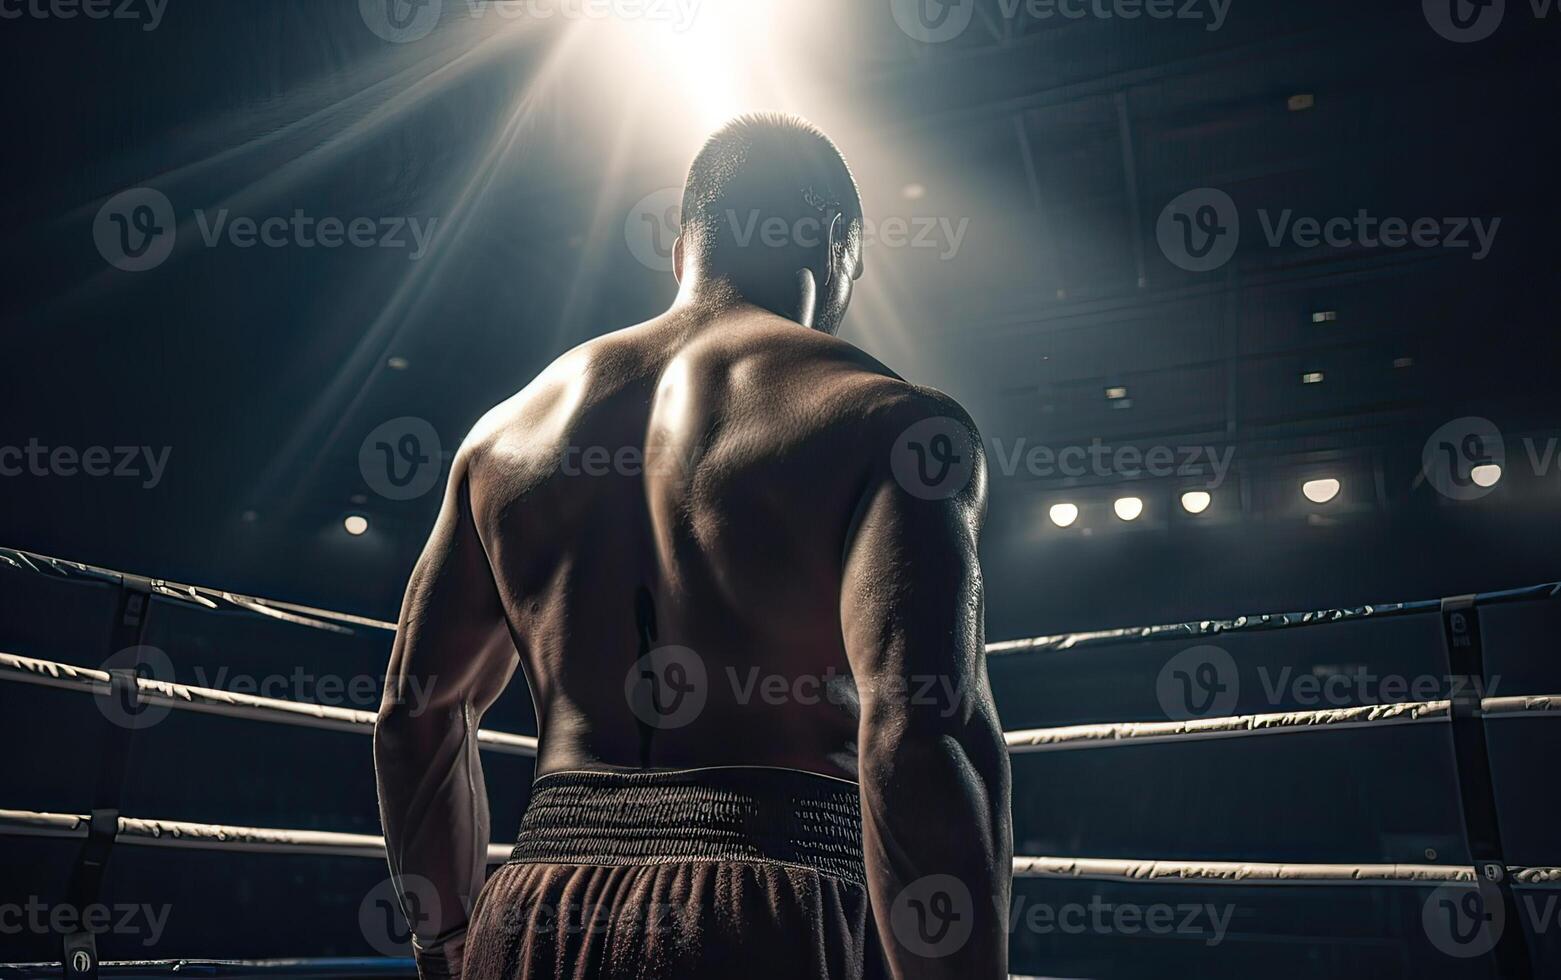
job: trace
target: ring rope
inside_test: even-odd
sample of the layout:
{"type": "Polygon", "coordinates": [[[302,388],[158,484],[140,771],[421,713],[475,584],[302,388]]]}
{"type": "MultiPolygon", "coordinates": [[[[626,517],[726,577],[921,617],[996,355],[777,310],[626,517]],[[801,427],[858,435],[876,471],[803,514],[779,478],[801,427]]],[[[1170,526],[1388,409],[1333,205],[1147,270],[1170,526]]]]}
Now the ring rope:
{"type": "MultiPolygon", "coordinates": [[[[1435,700],[1304,711],[1283,712],[1163,722],[1127,722],[1091,724],[1011,731],[1003,734],[1011,753],[1024,754],[1198,740],[1450,722],[1450,701],[1435,700]]],[[[371,734],[375,723],[374,712],[211,689],[142,678],[136,680],[142,701],[183,710],[326,730],[371,734]]],[[[98,695],[109,693],[109,672],[0,652],[0,680],[19,681],[98,695]]],[[[1482,714],[1491,719],[1534,717],[1561,718],[1561,695],[1485,697],[1481,702],[1482,714]]],[[[535,757],[539,740],[531,736],[481,729],[478,734],[479,746],[497,753],[535,757]]]]}
{"type": "MultiPolygon", "coordinates": [[[[1191,640],[1229,632],[1245,632],[1439,611],[1441,600],[1421,600],[1344,608],[1270,614],[1145,627],[1124,628],[997,641],[985,645],[988,656],[1024,653],[1058,652],[1117,642],[1172,639],[1191,640]]],[[[158,579],[150,579],[153,591],[162,596],[195,603],[214,610],[232,608],[319,629],[350,634],[352,626],[395,632],[396,622],[158,579]]],[[[83,575],[116,583],[132,576],[128,573],[11,548],[0,548],[0,562],[40,574],[83,575]]],[[[1482,604],[1561,596],[1561,583],[1547,583],[1481,594],[1475,598],[1482,604]]]]}
{"type": "MultiPolygon", "coordinates": [[[[1449,883],[1475,883],[1478,879],[1472,866],[1413,864],[1329,864],[1202,861],[1186,862],[1145,859],[1106,859],[1059,857],[1015,856],[1014,877],[1062,880],[1097,880],[1163,884],[1275,885],[1279,886],[1314,885],[1433,886],[1449,883]]],[[[1507,871],[1515,887],[1561,887],[1561,867],[1508,867],[1507,871]]]]}
{"type": "MultiPolygon", "coordinates": [[[[375,712],[191,686],[144,678],[136,678],[141,701],[176,709],[265,722],[368,735],[372,734],[376,720],[375,712]]],[[[0,680],[16,681],[99,695],[110,693],[109,672],[0,652],[0,680]]],[[[535,757],[538,743],[535,737],[483,729],[478,731],[478,747],[499,753],[535,757]]]]}
{"type": "MultiPolygon", "coordinates": [[[[1092,646],[1131,642],[1169,640],[1194,641],[1225,633],[1261,631],[1441,611],[1441,599],[1365,605],[1354,607],[1256,615],[1142,627],[1119,628],[1026,638],[987,643],[985,651],[989,656],[1070,651],[1092,646]]],[[[1474,598],[1481,606],[1536,599],[1561,597],[1561,583],[1553,582],[1478,594],[1474,598]]]]}
{"type": "MultiPolygon", "coordinates": [[[[1429,723],[1451,723],[1451,702],[1446,699],[1160,722],[1128,722],[1076,725],[1005,732],[1004,736],[1011,753],[1033,753],[1277,734],[1294,734],[1324,730],[1332,731],[1429,723]]],[[[1561,719],[1561,695],[1485,697],[1481,701],[1482,715],[1491,720],[1542,716],[1561,719]]]]}
{"type": "MultiPolygon", "coordinates": [[[[148,578],[152,591],[164,597],[193,603],[212,610],[232,608],[303,626],[339,633],[352,633],[355,626],[394,632],[397,623],[294,603],[267,599],[156,578],[148,578]]],[[[128,573],[11,548],[0,548],[0,562],[43,575],[53,574],[67,578],[81,576],[117,584],[128,578],[139,577],[128,573]]]]}
{"type": "MultiPolygon", "coordinates": [[[[385,859],[385,844],[382,836],[327,831],[248,827],[125,817],[120,816],[116,841],[127,844],[250,853],[278,853],[385,859]]],[[[82,838],[87,836],[90,815],[0,809],[0,835],[82,838]]],[[[490,863],[504,863],[512,848],[490,843],[487,856],[490,863]]]]}
{"type": "MultiPolygon", "coordinates": [[[[1147,859],[1102,859],[1067,857],[1014,856],[1014,878],[1065,880],[1096,880],[1159,884],[1309,885],[1379,885],[1434,886],[1450,882],[1475,883],[1473,867],[1449,865],[1383,864],[1279,864],[1255,862],[1182,862],[1147,859]]],[[[385,845],[381,836],[323,831],[247,827],[120,817],[118,839],[127,844],[247,853],[283,853],[384,859],[385,845]]],[[[78,838],[87,836],[89,815],[0,809],[0,835],[78,838]]],[[[1561,868],[1507,868],[1515,887],[1561,887],[1561,868]]],[[[504,863],[510,855],[510,847],[490,843],[487,853],[490,864],[504,863]]]]}

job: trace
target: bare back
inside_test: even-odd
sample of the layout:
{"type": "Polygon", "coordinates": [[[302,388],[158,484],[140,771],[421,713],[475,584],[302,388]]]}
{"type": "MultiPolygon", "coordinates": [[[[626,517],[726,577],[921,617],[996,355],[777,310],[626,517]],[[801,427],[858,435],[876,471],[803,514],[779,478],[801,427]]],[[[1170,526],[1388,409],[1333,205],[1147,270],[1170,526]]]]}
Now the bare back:
{"type": "Polygon", "coordinates": [[[569,769],[772,764],[855,778],[859,713],[842,635],[840,610],[844,554],[874,454],[889,450],[882,422],[918,392],[850,345],[748,306],[716,315],[682,311],[599,338],[561,357],[528,388],[489,414],[473,434],[469,481],[472,512],[536,706],[541,740],[538,773],[569,769]]]}

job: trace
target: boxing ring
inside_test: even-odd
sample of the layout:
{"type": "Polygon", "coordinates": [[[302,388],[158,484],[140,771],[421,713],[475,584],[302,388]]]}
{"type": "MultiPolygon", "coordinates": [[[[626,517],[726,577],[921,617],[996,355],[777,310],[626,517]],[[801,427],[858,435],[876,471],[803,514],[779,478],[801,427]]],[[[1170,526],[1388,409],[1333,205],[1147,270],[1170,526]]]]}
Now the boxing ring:
{"type": "MultiPolygon", "coordinates": [[[[1104,858],[1083,855],[1017,854],[1012,862],[1015,881],[1088,881],[1214,889],[1233,885],[1272,888],[1380,888],[1451,889],[1512,923],[1520,913],[1518,893],[1561,888],[1561,866],[1518,866],[1505,860],[1486,727],[1538,719],[1561,719],[1561,693],[1486,696],[1479,614],[1494,605],[1556,598],[1561,584],[1451,599],[991,643],[986,652],[996,662],[1123,643],[1198,642],[1231,634],[1321,626],[1363,618],[1437,613],[1445,626],[1447,676],[1455,680],[1447,697],[1155,721],[1126,721],[1023,728],[1003,733],[1011,755],[1022,757],[1161,746],[1160,752],[1198,742],[1328,734],[1341,740],[1367,730],[1437,726],[1448,730],[1470,863],[1299,863],[1262,860],[1216,861],[1170,857],[1104,858]]],[[[128,749],[104,750],[93,810],[87,814],[0,808],[0,836],[75,839],[83,841],[69,891],[78,908],[97,900],[109,855],[120,846],[384,860],[384,840],[376,835],[179,821],[169,814],[126,814],[119,806],[128,749]]],[[[134,665],[105,669],[0,651],[0,680],[117,700],[133,714],[150,707],[279,725],[371,736],[376,722],[373,712],[196,686],[138,675],[134,665]]],[[[106,583],[118,593],[112,651],[137,647],[154,599],[213,611],[266,617],[301,628],[337,633],[395,630],[395,623],[125,573],[10,549],[0,549],[0,562],[19,572],[106,583]]],[[[10,965],[19,975],[112,976],[408,976],[411,959],[188,960],[99,961],[93,934],[79,930],[63,937],[59,962],[10,965]]],[[[1501,976],[1535,976],[1529,940],[1521,928],[1496,929],[1483,955],[1501,976]]],[[[534,758],[538,741],[530,735],[482,729],[477,737],[481,752],[534,758]]],[[[488,862],[502,864],[510,848],[491,843],[488,862]]],[[[78,661],[93,659],[90,654],[62,650],[56,655],[78,661]]],[[[135,726],[118,727],[120,742],[134,739],[135,726]]]]}

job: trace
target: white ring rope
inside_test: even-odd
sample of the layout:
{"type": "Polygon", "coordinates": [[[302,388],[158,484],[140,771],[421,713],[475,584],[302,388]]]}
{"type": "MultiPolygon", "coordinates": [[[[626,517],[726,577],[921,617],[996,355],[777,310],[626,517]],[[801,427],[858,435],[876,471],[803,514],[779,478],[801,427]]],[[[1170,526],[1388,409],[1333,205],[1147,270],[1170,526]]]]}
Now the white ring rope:
{"type": "MultiPolygon", "coordinates": [[[[1242,885],[1314,885],[1435,886],[1450,882],[1474,884],[1477,879],[1474,867],[1418,864],[1323,864],[1199,861],[1190,862],[1147,859],[1100,859],[1057,857],[1015,856],[1014,877],[1062,880],[1096,880],[1162,884],[1242,885]]],[[[1551,887],[1561,885],[1561,868],[1507,867],[1514,887],[1551,887]]]]}
{"type": "MultiPolygon", "coordinates": [[[[124,844],[250,853],[300,854],[385,859],[385,844],[381,836],[337,832],[248,827],[134,818],[120,816],[115,841],[124,844]]],[[[88,835],[89,815],[69,814],[0,809],[0,835],[81,838],[88,835]]],[[[489,863],[501,863],[508,858],[512,848],[493,843],[488,849],[489,863]]]]}
{"type": "MultiPolygon", "coordinates": [[[[361,734],[372,734],[376,719],[374,712],[190,686],[138,677],[137,688],[142,702],[178,709],[258,721],[361,734]]],[[[0,652],[0,680],[11,680],[100,695],[110,691],[109,672],[0,652]]],[[[478,747],[500,753],[535,757],[538,748],[535,737],[483,729],[478,732],[478,747]]]]}
{"type": "MultiPolygon", "coordinates": [[[[1058,880],[1096,880],[1154,884],[1253,885],[1382,885],[1433,886],[1451,882],[1475,883],[1475,869],[1464,866],[1395,864],[1279,864],[1255,862],[1184,862],[1147,859],[1097,859],[1064,857],[1014,856],[1013,877],[1058,880]]],[[[385,851],[383,837],[361,834],[232,826],[120,817],[117,841],[126,844],[249,853],[301,854],[384,859],[385,851]]],[[[87,836],[89,815],[0,810],[0,835],[78,838],[87,836]]],[[[1515,887],[1561,887],[1561,868],[1507,868],[1515,887]]],[[[488,859],[493,865],[507,860],[511,848],[501,844],[489,844],[488,859]]]]}
{"type": "MultiPolygon", "coordinates": [[[[1434,700],[1160,722],[1128,722],[1076,725],[1006,732],[1004,737],[1012,753],[1033,753],[1277,734],[1286,734],[1449,722],[1451,717],[1449,700],[1434,700]]],[[[1561,695],[1488,697],[1481,700],[1481,714],[1489,720],[1540,717],[1561,719],[1561,695]]]]}
{"type": "Polygon", "coordinates": [[[129,578],[145,578],[154,594],[197,604],[211,610],[221,610],[225,605],[283,621],[339,633],[351,633],[351,625],[394,632],[397,623],[293,603],[254,597],[211,588],[134,575],[110,569],[9,548],[0,548],[0,561],[41,574],[45,568],[62,576],[81,575],[118,584],[129,578]]]}
{"type": "MultiPolygon", "coordinates": [[[[1054,727],[1006,732],[1004,736],[1011,753],[1022,754],[1277,734],[1292,734],[1451,721],[1449,700],[1437,700],[1163,722],[1125,722],[1054,727]]],[[[374,712],[211,689],[141,678],[137,680],[139,696],[145,703],[229,717],[370,735],[376,722],[374,712]]],[[[110,692],[109,672],[0,652],[0,680],[19,681],[98,695],[110,692]]],[[[1482,715],[1490,719],[1533,717],[1561,718],[1561,695],[1486,697],[1481,702],[1482,715]]],[[[535,757],[538,743],[535,737],[482,729],[478,734],[479,747],[500,753],[535,757]]]]}

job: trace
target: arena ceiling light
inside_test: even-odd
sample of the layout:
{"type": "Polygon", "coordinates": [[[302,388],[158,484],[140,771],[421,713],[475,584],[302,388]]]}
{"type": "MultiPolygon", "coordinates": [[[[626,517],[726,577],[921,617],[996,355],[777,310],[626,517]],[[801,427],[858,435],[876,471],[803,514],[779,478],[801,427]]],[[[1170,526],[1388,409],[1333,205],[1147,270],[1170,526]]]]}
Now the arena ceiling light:
{"type": "Polygon", "coordinates": [[[1302,486],[1303,495],[1311,502],[1317,504],[1324,504],[1333,500],[1341,490],[1341,480],[1329,477],[1305,481],[1302,486]]]}
{"type": "Polygon", "coordinates": [[[1049,517],[1053,524],[1060,528],[1070,527],[1077,519],[1079,515],[1079,510],[1076,504],[1069,502],[1063,502],[1051,506],[1049,510],[1049,517]]]}
{"type": "Polygon", "coordinates": [[[1114,512],[1119,519],[1129,522],[1137,519],[1142,513],[1144,504],[1141,498],[1136,496],[1125,496],[1115,500],[1113,506],[1114,512]]]}
{"type": "Polygon", "coordinates": [[[1211,504],[1213,498],[1209,492],[1201,490],[1186,491],[1181,495],[1180,502],[1185,511],[1195,515],[1200,514],[1207,510],[1211,504]]]}

